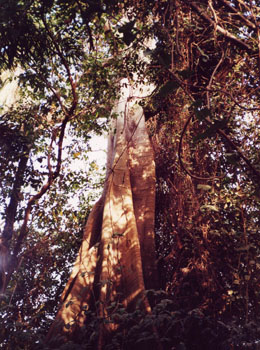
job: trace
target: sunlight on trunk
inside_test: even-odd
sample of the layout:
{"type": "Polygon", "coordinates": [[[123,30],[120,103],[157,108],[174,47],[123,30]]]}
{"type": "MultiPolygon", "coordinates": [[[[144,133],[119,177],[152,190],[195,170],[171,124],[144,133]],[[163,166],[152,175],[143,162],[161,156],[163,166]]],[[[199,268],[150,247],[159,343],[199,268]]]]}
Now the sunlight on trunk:
{"type": "Polygon", "coordinates": [[[18,76],[24,71],[19,67],[18,67],[13,71],[8,70],[3,72],[0,76],[0,108],[2,108],[2,112],[7,112],[11,107],[15,105],[16,102],[18,102],[20,95],[18,83],[18,76]]]}
{"type": "MultiPolygon", "coordinates": [[[[107,173],[103,194],[92,210],[85,228],[82,245],[70,278],[62,296],[62,305],[47,337],[49,340],[58,333],[70,335],[75,335],[77,329],[86,322],[84,310],[96,310],[99,317],[109,319],[111,311],[108,307],[112,302],[116,305],[121,302],[128,309],[134,307],[138,299],[142,300],[141,307],[149,313],[150,307],[144,291],[157,287],[157,274],[154,235],[155,175],[154,155],[146,129],[143,110],[139,104],[140,98],[151,93],[151,88],[143,86],[136,88],[132,86],[127,79],[122,79],[121,84],[121,96],[116,107],[113,112],[116,116],[112,123],[108,146],[107,173]]],[[[116,325],[109,322],[106,331],[114,329],[116,325]]]]}

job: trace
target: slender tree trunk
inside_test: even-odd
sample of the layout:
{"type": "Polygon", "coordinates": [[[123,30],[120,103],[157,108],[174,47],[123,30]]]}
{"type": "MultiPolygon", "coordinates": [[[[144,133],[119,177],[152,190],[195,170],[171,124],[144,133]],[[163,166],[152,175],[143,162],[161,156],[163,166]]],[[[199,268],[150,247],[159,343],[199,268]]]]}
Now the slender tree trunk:
{"type": "Polygon", "coordinates": [[[26,168],[27,163],[29,158],[29,150],[28,146],[24,146],[23,149],[21,157],[19,161],[18,168],[15,177],[15,179],[9,203],[6,212],[6,217],[4,229],[2,235],[5,242],[9,241],[12,237],[13,233],[13,228],[17,211],[17,209],[20,199],[19,197],[20,195],[21,188],[24,183],[24,176],[26,168]]]}
{"type": "Polygon", "coordinates": [[[6,210],[6,216],[4,228],[2,234],[0,238],[0,293],[4,293],[6,286],[6,275],[8,271],[8,266],[10,258],[9,249],[8,244],[12,237],[13,233],[14,225],[17,213],[17,209],[20,199],[19,197],[22,186],[24,183],[24,177],[27,164],[29,157],[29,148],[26,144],[23,148],[21,157],[20,158],[17,171],[15,175],[15,178],[11,194],[9,203],[6,210]]]}
{"type": "MultiPolygon", "coordinates": [[[[10,265],[9,241],[11,240],[13,235],[14,225],[16,218],[18,205],[20,201],[21,189],[24,183],[24,178],[30,150],[28,145],[24,145],[20,159],[18,164],[18,168],[16,173],[14,182],[11,194],[9,203],[6,210],[6,216],[4,228],[0,240],[0,293],[4,293],[8,283],[8,278],[6,278],[10,265]]],[[[15,255],[13,258],[16,259],[15,255]]]]}
{"type": "MultiPolygon", "coordinates": [[[[138,104],[138,98],[146,91],[131,87],[126,78],[122,82],[122,93],[118,104],[114,111],[117,115],[112,127],[108,144],[107,176],[102,197],[95,205],[88,219],[85,229],[82,245],[72,273],[62,296],[62,304],[55,320],[46,338],[49,340],[58,334],[62,334],[69,338],[77,333],[77,328],[83,326],[85,321],[84,310],[89,309],[96,310],[99,317],[109,319],[110,315],[107,308],[111,303],[122,303],[127,308],[134,307],[137,300],[141,298],[143,307],[148,313],[150,309],[149,303],[144,293],[145,289],[157,288],[157,273],[154,237],[155,174],[154,155],[146,129],[142,108],[138,104]],[[99,301],[98,306],[94,304],[99,301]]],[[[102,326],[101,333],[113,330],[117,325],[109,323],[107,327],[102,326]]],[[[99,348],[102,347],[102,334],[100,338],[99,348]]]]}
{"type": "MultiPolygon", "coordinates": [[[[15,174],[14,182],[10,197],[10,200],[6,210],[6,216],[3,230],[0,235],[0,294],[4,293],[7,285],[6,277],[10,258],[9,250],[8,246],[13,234],[14,225],[17,213],[17,209],[20,199],[19,197],[21,189],[24,183],[24,177],[27,164],[29,157],[30,148],[28,144],[25,143],[22,148],[17,170],[15,174]]],[[[19,98],[18,82],[14,78],[10,83],[9,79],[16,77],[23,71],[18,67],[12,72],[8,70],[1,74],[1,78],[3,81],[3,85],[0,90],[0,103],[3,107],[3,112],[8,112],[11,107],[15,105],[19,98]]],[[[10,138],[18,136],[10,132],[10,133],[10,138]]]]}

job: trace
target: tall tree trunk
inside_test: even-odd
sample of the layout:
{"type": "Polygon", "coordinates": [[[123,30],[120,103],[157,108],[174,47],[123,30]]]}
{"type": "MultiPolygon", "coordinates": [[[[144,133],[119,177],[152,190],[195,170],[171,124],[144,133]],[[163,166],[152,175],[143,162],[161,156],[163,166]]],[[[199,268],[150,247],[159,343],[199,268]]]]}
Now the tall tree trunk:
{"type": "MultiPolygon", "coordinates": [[[[98,300],[98,315],[106,319],[110,317],[107,307],[112,303],[122,303],[127,308],[134,307],[137,300],[141,298],[143,308],[149,312],[150,308],[149,303],[144,293],[145,289],[156,288],[158,283],[155,251],[154,234],[155,177],[154,155],[146,129],[143,110],[137,102],[141,95],[147,93],[147,89],[133,88],[126,78],[122,80],[121,96],[115,111],[118,117],[114,120],[108,144],[107,176],[103,193],[101,198],[95,205],[89,217],[86,225],[82,244],[72,273],[62,296],[62,304],[55,320],[47,336],[49,340],[59,333],[69,337],[75,335],[77,328],[83,326],[85,321],[84,310],[93,308],[98,300]]],[[[110,331],[117,326],[108,322],[109,326],[103,327],[103,331],[110,331]]],[[[102,341],[101,335],[100,349],[102,341]]]]}
{"type": "Polygon", "coordinates": [[[8,265],[10,258],[9,249],[8,244],[12,237],[13,233],[14,225],[17,213],[17,209],[20,199],[19,199],[21,188],[24,183],[24,176],[26,168],[27,163],[29,158],[29,148],[26,144],[23,148],[21,157],[20,158],[17,171],[15,175],[14,183],[11,194],[9,203],[6,210],[6,216],[4,228],[1,235],[0,240],[0,293],[4,293],[6,286],[6,275],[8,271],[8,265]]]}
{"type": "Polygon", "coordinates": [[[17,171],[15,175],[15,178],[13,187],[10,198],[10,201],[6,210],[6,218],[4,228],[2,235],[5,243],[6,242],[8,241],[12,238],[15,219],[17,213],[17,209],[20,199],[19,199],[21,188],[24,183],[24,176],[27,164],[29,157],[29,153],[30,151],[28,146],[24,145],[22,150],[21,155],[19,162],[17,171]]]}
{"type": "MultiPolygon", "coordinates": [[[[0,234],[0,294],[4,293],[7,285],[6,277],[8,270],[8,266],[10,264],[9,241],[12,239],[17,210],[21,198],[19,198],[21,189],[24,183],[24,178],[30,151],[30,146],[24,139],[24,143],[20,145],[21,149],[19,157],[18,167],[15,176],[12,191],[11,189],[10,200],[5,212],[6,216],[3,230],[0,234]]],[[[17,78],[22,71],[20,67],[18,67],[13,71],[7,70],[2,73],[0,77],[3,83],[0,89],[0,104],[2,107],[2,113],[5,113],[11,110],[11,108],[15,106],[19,99],[19,91],[17,78]]],[[[3,125],[2,128],[5,132],[1,135],[3,143],[7,142],[9,144],[11,140],[16,138],[21,135],[8,128],[3,125]]]]}

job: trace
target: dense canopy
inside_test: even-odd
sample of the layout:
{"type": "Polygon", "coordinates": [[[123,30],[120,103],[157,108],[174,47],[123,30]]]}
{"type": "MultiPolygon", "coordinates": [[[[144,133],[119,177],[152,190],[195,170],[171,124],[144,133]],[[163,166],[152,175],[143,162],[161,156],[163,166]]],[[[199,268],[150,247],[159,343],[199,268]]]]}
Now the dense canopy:
{"type": "MultiPolygon", "coordinates": [[[[1,224],[0,261],[0,349],[144,349],[206,350],[211,349],[257,349],[259,342],[260,224],[260,125],[259,115],[260,43],[260,3],[252,0],[206,0],[196,1],[174,0],[69,0],[10,0],[0,2],[0,75],[0,220],[1,224]],[[84,305],[80,311],[84,316],[75,333],[69,322],[64,327],[74,335],[64,338],[59,329],[56,339],[45,341],[58,310],[71,311],[74,300],[67,299],[76,280],[68,278],[80,246],[86,244],[86,232],[98,207],[93,205],[103,188],[102,214],[108,192],[114,207],[110,220],[116,220],[116,207],[121,193],[127,198],[133,198],[132,210],[137,244],[141,253],[142,292],[134,303],[125,303],[124,292],[120,286],[109,300],[98,299],[84,305]],[[111,163],[106,176],[91,156],[91,140],[94,134],[105,135],[109,131],[113,141],[116,163],[111,163]],[[131,86],[131,94],[126,97],[127,121],[122,127],[118,107],[122,97],[122,83],[131,86]],[[120,167],[128,172],[125,189],[118,190],[116,170],[120,167]],[[141,224],[138,218],[147,218],[149,224],[140,237],[141,224]],[[142,131],[134,118],[137,112],[142,114],[142,131]],[[139,141],[143,139],[149,152],[141,152],[139,141]],[[145,234],[154,231],[155,243],[148,239],[145,234]],[[61,306],[59,297],[65,293],[67,301],[61,306]],[[139,89],[151,88],[147,94],[139,89]],[[106,192],[111,181],[113,190],[106,192]],[[143,201],[140,208],[135,199],[143,201]]],[[[92,234],[101,230],[92,226],[90,248],[100,242],[114,253],[125,253],[125,265],[137,266],[140,258],[112,243],[92,234]]],[[[93,268],[100,269],[99,280],[90,278],[95,297],[101,295],[96,289],[109,285],[98,257],[93,268]]],[[[125,232],[112,231],[114,242],[119,242],[125,232]]],[[[128,293],[134,279],[130,274],[127,278],[128,293]]],[[[81,269],[77,277],[87,280],[81,269]]]]}

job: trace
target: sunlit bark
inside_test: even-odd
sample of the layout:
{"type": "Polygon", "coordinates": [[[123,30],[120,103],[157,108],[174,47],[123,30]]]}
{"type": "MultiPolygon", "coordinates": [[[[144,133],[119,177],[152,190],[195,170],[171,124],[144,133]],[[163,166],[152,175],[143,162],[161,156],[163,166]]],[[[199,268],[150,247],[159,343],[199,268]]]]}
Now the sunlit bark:
{"type": "MultiPolygon", "coordinates": [[[[117,116],[113,121],[108,145],[107,175],[102,197],[95,205],[89,217],[85,230],[82,245],[72,273],[62,296],[62,304],[55,321],[48,335],[49,340],[58,333],[69,335],[75,334],[78,327],[83,326],[85,321],[84,310],[96,308],[99,317],[110,318],[107,308],[112,302],[123,304],[126,308],[134,307],[137,300],[142,300],[142,306],[148,313],[150,309],[149,303],[144,293],[145,289],[157,288],[157,271],[155,262],[154,225],[155,183],[155,174],[154,155],[146,129],[142,106],[138,105],[139,98],[149,91],[143,87],[134,88],[125,78],[121,83],[121,97],[114,111],[117,116]]],[[[105,330],[112,330],[116,325],[109,323],[105,330]]]]}
{"type": "Polygon", "coordinates": [[[1,82],[2,82],[0,90],[0,107],[2,108],[2,112],[7,112],[10,108],[14,106],[19,99],[20,97],[20,92],[18,86],[18,81],[17,77],[22,73],[22,68],[18,67],[13,71],[7,70],[2,73],[0,77],[1,82]]]}

